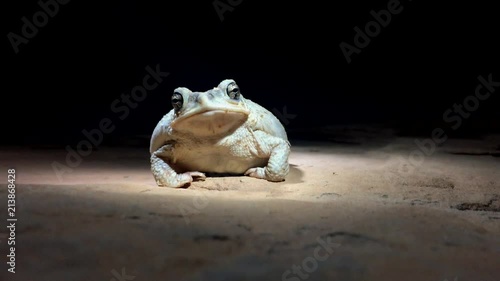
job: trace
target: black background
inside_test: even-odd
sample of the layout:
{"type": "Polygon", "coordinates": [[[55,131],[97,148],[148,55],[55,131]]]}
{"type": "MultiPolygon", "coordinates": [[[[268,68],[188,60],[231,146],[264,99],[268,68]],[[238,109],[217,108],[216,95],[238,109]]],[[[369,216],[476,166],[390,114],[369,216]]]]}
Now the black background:
{"type": "MultiPolygon", "coordinates": [[[[331,125],[382,124],[400,129],[403,134],[429,135],[434,127],[443,125],[442,114],[454,104],[473,94],[480,74],[485,77],[492,72],[493,80],[500,81],[498,17],[497,9],[491,4],[467,1],[439,4],[434,1],[400,1],[403,8],[359,54],[353,54],[351,64],[347,62],[338,45],[343,42],[353,45],[355,25],[363,29],[372,18],[369,11],[387,9],[388,1],[242,1],[220,19],[212,1],[72,1],[59,7],[58,13],[27,43],[19,45],[19,53],[15,54],[7,35],[10,31],[21,35],[22,16],[32,19],[34,13],[41,9],[36,1],[9,1],[3,10],[4,28],[4,82],[2,93],[2,144],[71,144],[83,138],[81,131],[98,128],[100,119],[110,118],[117,129],[104,140],[150,134],[161,117],[171,109],[170,96],[175,87],[184,86],[197,91],[206,91],[228,77],[236,80],[244,96],[271,110],[286,107],[288,113],[297,115],[285,125],[292,138],[308,137],[301,130],[331,125]],[[171,74],[122,120],[109,107],[122,93],[129,94],[133,87],[142,84],[146,65],[157,66],[171,74]]],[[[479,106],[454,134],[470,137],[499,131],[499,90],[479,106]]]]}

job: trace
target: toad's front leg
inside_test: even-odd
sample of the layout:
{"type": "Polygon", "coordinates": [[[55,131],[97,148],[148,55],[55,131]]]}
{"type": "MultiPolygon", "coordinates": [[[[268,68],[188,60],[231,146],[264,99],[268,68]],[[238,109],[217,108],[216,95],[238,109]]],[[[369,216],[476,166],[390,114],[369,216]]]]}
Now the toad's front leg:
{"type": "Polygon", "coordinates": [[[288,160],[290,152],[290,144],[287,140],[277,137],[272,136],[262,131],[253,132],[258,142],[258,157],[269,158],[267,165],[264,167],[256,167],[248,169],[245,173],[245,175],[270,181],[276,182],[285,180],[285,178],[289,172],[289,165],[288,160]]]}
{"type": "Polygon", "coordinates": [[[183,187],[189,184],[194,180],[203,180],[206,178],[205,174],[200,172],[194,171],[181,173],[177,173],[171,166],[168,162],[168,159],[172,159],[172,149],[173,149],[171,145],[164,145],[156,151],[151,154],[150,163],[151,161],[151,170],[153,174],[155,180],[158,186],[173,187],[183,187]]]}

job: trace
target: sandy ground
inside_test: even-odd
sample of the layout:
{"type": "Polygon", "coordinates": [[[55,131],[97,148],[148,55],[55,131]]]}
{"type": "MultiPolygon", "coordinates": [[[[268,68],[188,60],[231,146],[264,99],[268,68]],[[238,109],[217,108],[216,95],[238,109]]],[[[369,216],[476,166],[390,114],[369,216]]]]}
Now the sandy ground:
{"type": "Polygon", "coordinates": [[[7,272],[9,230],[4,225],[0,234],[1,280],[81,281],[88,280],[118,281],[133,280],[421,280],[431,281],[458,280],[490,281],[500,280],[500,159],[498,155],[498,143],[490,140],[449,140],[430,155],[421,154],[412,138],[392,138],[380,140],[364,140],[358,143],[340,142],[292,142],[291,173],[285,182],[273,183],[247,177],[221,177],[193,183],[188,189],[157,188],[150,172],[147,147],[116,148],[102,147],[86,156],[59,180],[51,166],[54,160],[65,165],[67,153],[64,149],[20,148],[4,148],[0,150],[3,184],[0,190],[2,223],[7,225],[7,169],[14,167],[16,171],[16,185],[15,274],[7,272]]]}

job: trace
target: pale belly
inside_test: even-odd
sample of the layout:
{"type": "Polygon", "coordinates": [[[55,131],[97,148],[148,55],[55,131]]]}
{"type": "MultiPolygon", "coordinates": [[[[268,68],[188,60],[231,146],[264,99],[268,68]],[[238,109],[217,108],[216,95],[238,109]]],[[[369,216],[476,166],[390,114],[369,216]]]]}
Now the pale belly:
{"type": "Polygon", "coordinates": [[[243,174],[250,168],[266,166],[269,158],[258,148],[258,142],[252,132],[247,129],[242,127],[229,136],[219,139],[214,139],[210,140],[206,139],[190,140],[188,137],[186,141],[176,143],[173,153],[174,159],[173,163],[179,171],[195,171],[213,173],[243,174]]]}
{"type": "Polygon", "coordinates": [[[249,151],[236,151],[233,149],[225,147],[202,147],[204,146],[194,149],[190,149],[179,147],[176,148],[174,165],[182,171],[196,171],[214,173],[242,174],[251,168],[258,167],[264,167],[269,159],[256,157],[249,151]]]}

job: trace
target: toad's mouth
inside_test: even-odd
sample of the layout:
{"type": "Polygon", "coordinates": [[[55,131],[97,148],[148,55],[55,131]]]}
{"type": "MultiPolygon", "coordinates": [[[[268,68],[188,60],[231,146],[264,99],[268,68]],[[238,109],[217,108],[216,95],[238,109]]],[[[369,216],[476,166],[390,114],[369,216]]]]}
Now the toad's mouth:
{"type": "Polygon", "coordinates": [[[175,119],[171,124],[173,129],[180,132],[188,132],[198,136],[214,136],[224,134],[228,134],[240,127],[247,119],[249,115],[249,110],[242,108],[206,108],[201,110],[194,110],[183,114],[175,119]]]}

